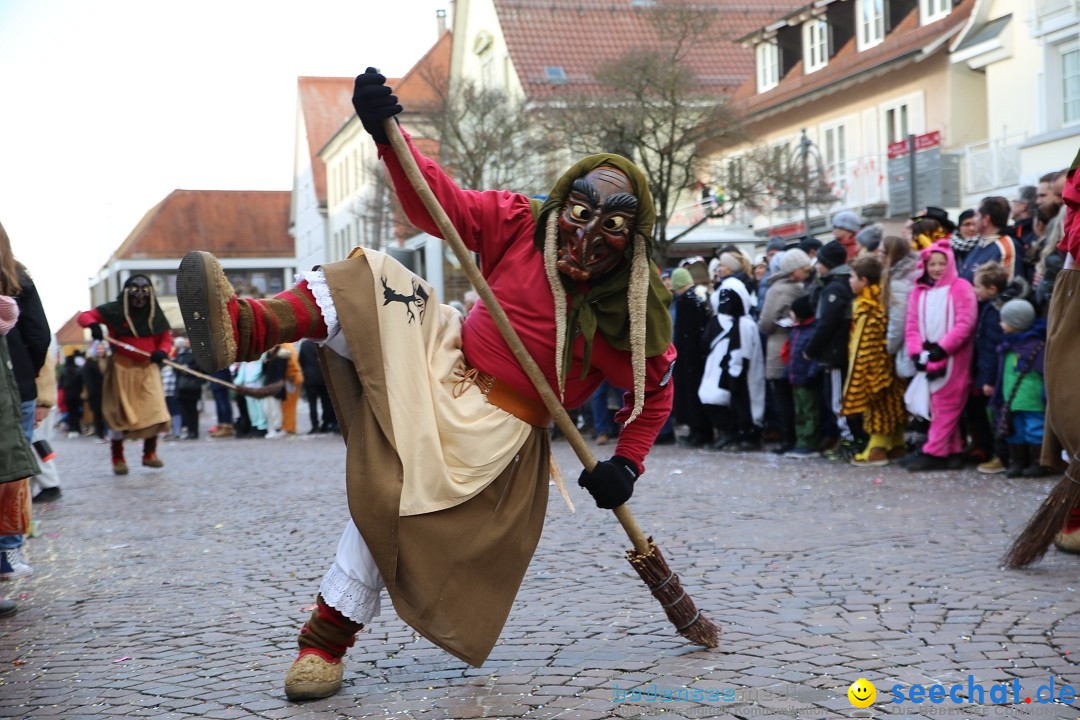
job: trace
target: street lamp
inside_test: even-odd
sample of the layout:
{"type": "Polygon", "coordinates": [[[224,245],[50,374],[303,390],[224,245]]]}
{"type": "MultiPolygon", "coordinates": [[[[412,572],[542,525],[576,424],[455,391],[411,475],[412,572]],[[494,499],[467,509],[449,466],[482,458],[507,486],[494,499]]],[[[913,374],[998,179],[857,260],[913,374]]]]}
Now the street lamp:
{"type": "Polygon", "coordinates": [[[817,202],[821,201],[824,193],[831,196],[825,183],[825,167],[819,149],[808,137],[806,128],[802,128],[799,143],[794,151],[797,155],[801,164],[802,178],[802,193],[804,221],[804,232],[809,235],[810,225],[810,206],[812,197],[817,202]],[[812,184],[811,175],[811,163],[813,163],[814,175],[812,184]],[[810,192],[813,186],[814,194],[810,192]]]}

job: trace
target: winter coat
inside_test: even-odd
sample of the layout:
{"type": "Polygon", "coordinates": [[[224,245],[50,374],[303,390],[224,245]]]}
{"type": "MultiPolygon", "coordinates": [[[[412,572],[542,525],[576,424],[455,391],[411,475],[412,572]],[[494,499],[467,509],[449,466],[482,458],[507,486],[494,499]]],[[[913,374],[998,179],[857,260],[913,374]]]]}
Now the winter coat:
{"type": "Polygon", "coordinates": [[[676,297],[672,304],[676,310],[673,343],[678,354],[678,359],[673,368],[673,376],[675,397],[673,407],[677,420],[686,424],[690,424],[691,415],[699,404],[697,396],[699,384],[703,375],[707,351],[703,339],[711,313],[706,301],[692,287],[676,297]]]}
{"type": "Polygon", "coordinates": [[[983,385],[996,386],[999,376],[999,367],[998,348],[1004,338],[1000,325],[999,303],[993,299],[978,303],[975,337],[975,348],[972,373],[973,377],[972,394],[982,394],[983,385]]]}
{"type": "Polygon", "coordinates": [[[788,276],[775,276],[771,282],[758,321],[759,331],[766,336],[766,357],[765,376],[768,381],[784,378],[784,362],[781,357],[782,348],[789,338],[790,328],[777,325],[777,320],[785,319],[792,303],[805,292],[804,283],[793,280],[788,276]]]}
{"type": "Polygon", "coordinates": [[[962,268],[958,269],[959,276],[969,283],[973,282],[975,270],[981,265],[987,262],[997,262],[1004,266],[1011,282],[1019,268],[1020,276],[1024,275],[1022,265],[1017,267],[1017,252],[1015,244],[1012,238],[1005,234],[990,238],[980,238],[979,243],[968,254],[965,258],[962,268]]]}
{"type": "MultiPolygon", "coordinates": [[[[710,319],[706,330],[705,341],[709,349],[704,372],[698,390],[699,400],[706,405],[730,406],[732,394],[730,389],[738,383],[745,383],[751,403],[751,416],[755,425],[762,426],[764,415],[765,383],[763,354],[761,350],[760,337],[756,325],[746,310],[750,303],[750,298],[742,282],[737,282],[727,285],[738,294],[742,304],[741,313],[738,317],[720,313],[710,319]],[[737,347],[732,349],[734,337],[738,338],[737,347]]],[[[718,307],[718,291],[710,297],[715,312],[718,307]]]]}
{"type": "Polygon", "coordinates": [[[1045,368],[1046,319],[1038,318],[1030,329],[1022,333],[1004,334],[996,353],[1000,369],[991,405],[999,413],[1003,408],[1018,381],[1021,385],[1007,410],[1016,411],[1045,412],[1045,390],[1043,377],[1045,368]]]}
{"type": "Polygon", "coordinates": [[[811,318],[808,322],[795,326],[791,329],[788,344],[788,360],[786,368],[786,376],[790,384],[795,387],[803,387],[808,385],[820,375],[820,368],[816,362],[803,356],[816,331],[816,324],[811,318]]]}
{"type": "Polygon", "coordinates": [[[971,368],[973,348],[972,340],[974,335],[977,313],[977,302],[974,290],[970,283],[958,276],[955,261],[947,240],[943,240],[921,251],[916,282],[910,298],[905,332],[906,350],[910,356],[921,356],[925,339],[922,335],[920,325],[928,292],[948,287],[948,312],[945,333],[937,342],[947,354],[945,359],[926,363],[928,376],[945,370],[945,383],[951,392],[960,388],[967,392],[971,378],[971,368]],[[934,284],[925,276],[925,266],[933,252],[943,253],[948,260],[944,275],[934,284]]]}
{"type": "MultiPolygon", "coordinates": [[[[179,398],[190,399],[198,399],[201,395],[205,380],[199,377],[183,371],[176,371],[175,395],[179,398]]],[[[174,362],[189,368],[196,369],[194,356],[191,348],[182,348],[177,352],[174,362]]]]}
{"type": "Polygon", "coordinates": [[[807,355],[818,362],[823,368],[841,369],[846,367],[852,308],[854,298],[850,285],[851,270],[846,264],[830,270],[822,279],[823,285],[816,293],[816,331],[806,350],[807,355]]]}
{"type": "Polygon", "coordinates": [[[25,273],[20,271],[17,276],[22,289],[16,300],[19,307],[19,316],[15,325],[6,336],[13,373],[23,402],[34,400],[36,396],[36,377],[44,363],[51,340],[51,334],[42,304],[33,281],[25,273]]]}
{"type": "Polygon", "coordinates": [[[300,366],[304,379],[303,384],[306,386],[325,386],[325,382],[320,365],[318,354],[318,346],[316,342],[311,340],[305,340],[300,344],[299,353],[299,360],[300,366]]]}
{"type": "Polygon", "coordinates": [[[20,392],[11,368],[11,359],[6,336],[0,335],[0,483],[12,482],[37,475],[41,472],[22,425],[21,399],[20,392]]]}
{"type": "Polygon", "coordinates": [[[903,349],[906,323],[906,316],[910,294],[913,288],[916,274],[917,258],[913,253],[891,267],[888,274],[888,322],[886,338],[887,350],[891,355],[895,355],[903,349]]]}

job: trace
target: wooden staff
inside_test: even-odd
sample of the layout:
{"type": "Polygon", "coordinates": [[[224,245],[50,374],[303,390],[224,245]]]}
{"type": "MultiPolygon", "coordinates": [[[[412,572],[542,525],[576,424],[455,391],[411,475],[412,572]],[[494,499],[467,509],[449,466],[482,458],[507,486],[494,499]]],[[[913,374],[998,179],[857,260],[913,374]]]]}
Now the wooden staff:
{"type": "MultiPolygon", "coordinates": [[[[244,388],[220,379],[195,370],[189,367],[175,362],[165,357],[162,362],[176,369],[198,377],[207,381],[215,383],[242,394],[247,394],[244,388]]],[[[109,335],[103,338],[113,345],[148,358],[150,358],[152,354],[131,345],[115,339],[109,335]]]]}
{"type": "MultiPolygon", "coordinates": [[[[596,467],[597,460],[535,361],[528,352],[449,218],[425,180],[395,119],[391,117],[384,120],[384,128],[391,145],[414,189],[445,239],[449,243],[467,276],[481,298],[507,344],[533,384],[558,427],[574,449],[585,469],[590,472],[596,467]]],[[[669,569],[660,551],[651,538],[645,536],[626,504],[612,510],[635,547],[627,553],[628,560],[661,603],[667,615],[679,634],[697,644],[710,648],[717,646],[719,630],[695,605],[690,597],[682,588],[678,576],[669,569]]]]}

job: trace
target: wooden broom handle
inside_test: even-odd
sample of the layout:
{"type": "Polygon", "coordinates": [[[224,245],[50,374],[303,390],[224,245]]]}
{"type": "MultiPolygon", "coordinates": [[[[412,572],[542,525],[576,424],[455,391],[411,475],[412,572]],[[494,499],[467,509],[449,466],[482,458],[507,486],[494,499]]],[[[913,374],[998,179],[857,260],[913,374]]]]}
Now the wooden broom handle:
{"type": "MultiPolygon", "coordinates": [[[[585,469],[591,472],[598,462],[535,361],[525,347],[452,223],[423,176],[396,120],[391,117],[384,120],[384,128],[390,143],[409,181],[444,238],[449,243],[466,275],[485,305],[504,339],[536,389],[558,428],[568,440],[585,469]]],[[[613,511],[639,554],[648,554],[650,550],[649,542],[625,503],[613,511]]]]}

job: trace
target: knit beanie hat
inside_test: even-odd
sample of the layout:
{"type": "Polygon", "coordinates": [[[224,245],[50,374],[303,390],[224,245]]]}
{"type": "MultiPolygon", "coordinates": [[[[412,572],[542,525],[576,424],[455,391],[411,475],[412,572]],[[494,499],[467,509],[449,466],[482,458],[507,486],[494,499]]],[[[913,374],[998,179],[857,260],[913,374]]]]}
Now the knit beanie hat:
{"type": "Polygon", "coordinates": [[[839,228],[854,233],[858,233],[861,228],[861,224],[858,215],[851,211],[842,211],[835,214],[832,219],[832,224],[833,228],[839,228]]]}
{"type": "Polygon", "coordinates": [[[774,250],[783,250],[786,244],[783,239],[778,237],[774,237],[769,240],[766,247],[766,252],[774,250]]]}
{"type": "Polygon", "coordinates": [[[694,282],[690,272],[685,268],[681,267],[674,270],[671,274],[671,285],[674,290],[680,290],[686,287],[694,284],[694,282]]]}
{"type": "Polygon", "coordinates": [[[847,251],[843,245],[834,240],[827,243],[820,249],[816,257],[816,261],[830,270],[837,268],[845,263],[847,258],[847,251]]]}
{"type": "Polygon", "coordinates": [[[796,248],[784,252],[779,261],[779,272],[783,275],[788,275],[792,272],[801,268],[809,269],[811,265],[811,260],[808,254],[801,250],[796,248]]]}
{"type": "Polygon", "coordinates": [[[737,273],[743,270],[743,265],[735,255],[730,253],[722,253],[719,258],[719,263],[725,267],[733,273],[737,273]]]}
{"type": "Polygon", "coordinates": [[[1028,330],[1033,324],[1035,320],[1035,309],[1028,300],[1014,299],[1004,304],[1000,311],[1000,318],[1002,322],[1021,332],[1028,330]]]}
{"type": "Polygon", "coordinates": [[[802,295],[794,300],[791,305],[791,310],[796,317],[801,321],[813,317],[815,313],[812,304],[811,299],[809,295],[802,295]]]}
{"type": "Polygon", "coordinates": [[[882,241],[883,235],[883,230],[880,225],[876,224],[867,227],[858,232],[856,236],[856,241],[870,252],[875,251],[882,241]]]}

